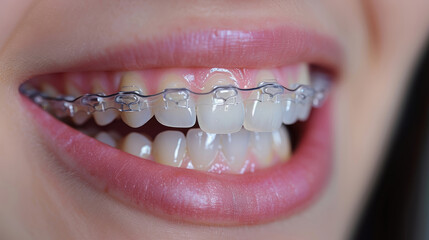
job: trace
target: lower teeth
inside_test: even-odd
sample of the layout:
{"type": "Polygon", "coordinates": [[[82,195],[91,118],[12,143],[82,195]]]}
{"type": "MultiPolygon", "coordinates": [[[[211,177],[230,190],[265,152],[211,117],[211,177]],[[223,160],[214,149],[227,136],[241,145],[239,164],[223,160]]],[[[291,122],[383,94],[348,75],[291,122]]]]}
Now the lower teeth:
{"type": "Polygon", "coordinates": [[[290,136],[287,129],[284,125],[274,132],[253,132],[243,129],[236,133],[224,134],[213,134],[207,133],[198,128],[193,128],[188,130],[186,135],[180,131],[169,130],[161,132],[151,142],[150,137],[136,132],[128,133],[125,137],[119,138],[113,134],[102,131],[93,136],[98,140],[110,146],[118,148],[123,151],[133,155],[139,157],[162,164],[176,167],[185,168],[218,173],[225,172],[238,174],[248,172],[252,172],[257,169],[270,167],[280,162],[286,162],[291,154],[290,136]]]}

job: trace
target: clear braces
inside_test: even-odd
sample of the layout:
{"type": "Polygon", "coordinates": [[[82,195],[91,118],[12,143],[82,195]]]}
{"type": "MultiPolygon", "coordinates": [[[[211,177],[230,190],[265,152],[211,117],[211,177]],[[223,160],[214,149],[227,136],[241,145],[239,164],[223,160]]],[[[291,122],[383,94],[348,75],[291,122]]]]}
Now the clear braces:
{"type": "MultiPolygon", "coordinates": [[[[168,88],[161,92],[150,95],[144,95],[139,91],[121,91],[110,95],[100,94],[86,94],[78,97],[64,96],[51,97],[39,91],[28,84],[21,85],[20,92],[28,97],[45,110],[52,113],[57,117],[61,118],[69,116],[72,117],[78,112],[84,112],[88,114],[95,112],[102,112],[112,109],[122,112],[138,112],[152,107],[161,100],[163,102],[165,109],[176,108],[194,108],[199,104],[196,98],[198,96],[213,94],[212,105],[234,105],[242,102],[257,101],[261,102],[266,101],[277,103],[281,102],[289,105],[294,103],[305,105],[309,103],[315,107],[321,106],[326,96],[330,84],[326,81],[319,81],[310,85],[297,84],[289,88],[283,86],[277,83],[269,82],[263,82],[256,87],[245,89],[230,85],[224,86],[216,86],[211,91],[203,93],[195,92],[185,88],[168,88]],[[243,101],[238,92],[258,92],[256,99],[251,97],[243,101]]],[[[128,86],[132,89],[136,89],[136,86],[128,86]]]]}

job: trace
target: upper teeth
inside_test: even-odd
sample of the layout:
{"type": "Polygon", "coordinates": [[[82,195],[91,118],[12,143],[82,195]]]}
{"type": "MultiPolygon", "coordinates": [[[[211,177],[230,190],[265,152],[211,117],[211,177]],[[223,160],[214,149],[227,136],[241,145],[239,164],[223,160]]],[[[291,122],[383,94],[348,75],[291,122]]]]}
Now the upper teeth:
{"type": "MultiPolygon", "coordinates": [[[[236,90],[238,83],[232,73],[227,71],[210,72],[200,90],[206,93],[200,95],[191,93],[189,84],[179,72],[169,71],[163,73],[157,89],[148,90],[146,84],[148,80],[142,72],[127,72],[122,74],[118,88],[123,92],[136,92],[119,95],[109,104],[122,112],[111,109],[100,103],[96,106],[98,110],[93,114],[96,124],[103,126],[108,124],[115,120],[119,115],[126,124],[134,128],[141,127],[154,116],[159,123],[169,127],[186,128],[194,126],[197,118],[200,128],[206,133],[225,134],[238,132],[243,126],[247,130],[259,132],[270,132],[280,128],[281,124],[292,124],[299,120],[305,121],[309,115],[313,104],[313,98],[306,98],[305,88],[300,88],[294,92],[290,92],[276,85],[266,86],[270,83],[277,84],[275,72],[271,70],[258,70],[249,87],[255,87],[258,83],[264,87],[249,91],[236,90]],[[156,97],[141,97],[151,92],[162,92],[156,97]]],[[[292,67],[293,71],[285,70],[284,75],[288,76],[286,80],[281,78],[279,82],[290,88],[295,88],[301,84],[310,85],[310,76],[308,64],[299,64],[292,67]]],[[[82,102],[81,110],[69,111],[75,124],[82,124],[91,116],[84,112],[87,103],[82,102]]],[[[73,96],[78,96],[82,94],[72,81],[66,81],[66,94],[73,96]]],[[[102,94],[105,90],[99,81],[93,81],[93,92],[102,94]]],[[[41,87],[48,92],[53,92],[46,84],[41,87]]],[[[196,92],[194,85],[192,91],[196,92]]],[[[100,96],[95,99],[102,99],[100,96]]]]}
{"type": "MultiPolygon", "coordinates": [[[[137,112],[122,112],[121,115],[122,120],[128,125],[135,128],[140,127],[152,118],[153,115],[152,110],[146,102],[139,102],[138,104],[143,106],[141,111],[137,112]]],[[[141,78],[142,78],[140,74],[133,72],[126,72],[122,78],[120,84],[120,91],[136,91],[142,94],[148,93],[147,92],[145,85],[141,78]]]]}
{"type": "MultiPolygon", "coordinates": [[[[157,121],[166,126],[182,128],[192,127],[198,118],[199,127],[205,132],[219,134],[236,133],[243,127],[249,131],[269,132],[279,129],[282,123],[291,124],[298,120],[307,120],[313,102],[304,100],[299,104],[292,101],[286,102],[273,97],[262,89],[256,90],[244,97],[240,92],[233,89],[219,88],[219,86],[228,86],[236,84],[229,73],[218,72],[210,76],[207,80],[202,90],[209,93],[213,88],[218,87],[212,94],[202,95],[195,98],[190,96],[186,90],[172,92],[164,91],[163,97],[159,98],[150,108],[149,103],[141,102],[149,105],[140,112],[122,112],[121,117],[126,124],[132,127],[139,127],[145,124],[154,114],[157,121]]],[[[141,74],[129,72],[122,77],[120,84],[120,91],[139,91],[142,95],[148,92],[141,74]]],[[[168,72],[162,79],[159,89],[186,88],[186,83],[176,74],[168,72]]],[[[298,71],[296,84],[309,83],[309,70],[307,64],[301,64],[298,71]]],[[[267,70],[261,70],[255,78],[257,82],[276,82],[273,73],[267,70]]]]}

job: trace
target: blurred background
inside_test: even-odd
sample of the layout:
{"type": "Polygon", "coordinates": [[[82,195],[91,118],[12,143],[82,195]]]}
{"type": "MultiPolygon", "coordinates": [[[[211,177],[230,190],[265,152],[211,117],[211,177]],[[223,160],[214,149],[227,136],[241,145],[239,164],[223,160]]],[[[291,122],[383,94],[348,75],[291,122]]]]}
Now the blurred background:
{"type": "Polygon", "coordinates": [[[396,124],[396,129],[383,163],[382,173],[378,177],[377,183],[371,194],[352,239],[357,240],[386,239],[391,240],[400,239],[413,240],[418,239],[429,240],[429,36],[425,49],[420,57],[420,62],[415,70],[412,83],[408,90],[407,96],[401,111],[401,116],[396,124]]]}

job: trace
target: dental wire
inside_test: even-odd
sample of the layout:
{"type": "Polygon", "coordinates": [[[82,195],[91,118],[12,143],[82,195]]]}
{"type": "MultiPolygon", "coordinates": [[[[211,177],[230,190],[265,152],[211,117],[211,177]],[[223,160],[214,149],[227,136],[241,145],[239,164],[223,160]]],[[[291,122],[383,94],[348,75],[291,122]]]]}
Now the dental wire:
{"type": "MultiPolygon", "coordinates": [[[[232,85],[214,86],[211,91],[205,92],[195,92],[186,88],[167,88],[160,92],[146,96],[139,91],[120,91],[116,93],[108,95],[100,94],[85,94],[78,97],[66,96],[56,96],[58,97],[47,96],[28,84],[24,84],[20,86],[19,91],[46,110],[50,110],[56,113],[57,117],[72,116],[77,112],[82,111],[88,114],[95,112],[103,112],[110,109],[114,109],[121,112],[138,112],[151,107],[151,103],[157,102],[157,99],[162,95],[166,110],[169,102],[174,102],[173,107],[186,108],[195,107],[195,103],[190,104],[191,95],[203,96],[204,95],[214,94],[213,100],[213,104],[218,105],[227,105],[240,103],[241,98],[238,92],[243,92],[260,91],[259,99],[254,99],[254,101],[272,101],[277,103],[281,101],[289,101],[297,103],[301,103],[311,101],[311,105],[315,107],[321,106],[326,96],[330,86],[328,82],[324,81],[320,81],[314,87],[310,85],[295,84],[288,88],[277,83],[269,82],[262,82],[257,87],[249,88],[240,88],[232,85]],[[260,99],[267,95],[265,99],[260,99]],[[173,97],[176,93],[176,98],[173,97]],[[283,97],[283,99],[278,98],[283,97]]],[[[124,86],[127,87],[138,88],[135,86],[124,86]]]]}

